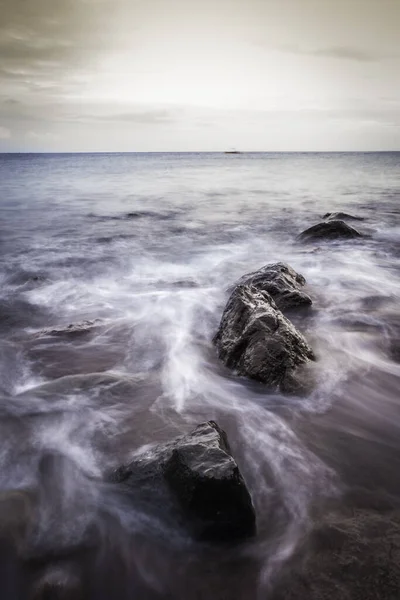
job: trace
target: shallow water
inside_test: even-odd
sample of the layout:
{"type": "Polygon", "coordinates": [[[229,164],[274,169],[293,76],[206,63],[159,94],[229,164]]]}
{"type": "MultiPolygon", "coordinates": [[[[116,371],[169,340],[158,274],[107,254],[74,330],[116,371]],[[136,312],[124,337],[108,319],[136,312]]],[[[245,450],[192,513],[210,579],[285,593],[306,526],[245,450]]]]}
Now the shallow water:
{"type": "Polygon", "coordinates": [[[400,153],[364,154],[192,154],[0,155],[1,208],[0,307],[1,338],[0,359],[0,456],[1,520],[10,521],[10,499],[18,521],[33,497],[40,517],[21,545],[25,563],[5,561],[3,577],[9,598],[26,597],[42,576],[84,588],[85,598],[156,599],[259,599],[272,593],[275,580],[329,501],[340,501],[350,488],[380,490],[395,502],[400,498],[398,468],[400,460],[399,345],[400,153]],[[252,494],[258,521],[257,539],[237,548],[212,549],[196,545],[161,509],[157,512],[118,493],[103,481],[104,475],[129,458],[144,445],[168,440],[207,419],[214,419],[227,431],[233,451],[252,494]],[[286,397],[234,376],[219,363],[211,342],[228,295],[227,289],[243,274],[277,261],[285,261],[305,276],[314,307],[309,312],[292,316],[317,353],[315,390],[306,398],[286,397]],[[347,211],[366,219],[352,224],[366,235],[360,240],[301,245],[295,236],[330,211],[347,211]],[[76,335],[61,328],[88,320],[95,323],[76,335]]]}

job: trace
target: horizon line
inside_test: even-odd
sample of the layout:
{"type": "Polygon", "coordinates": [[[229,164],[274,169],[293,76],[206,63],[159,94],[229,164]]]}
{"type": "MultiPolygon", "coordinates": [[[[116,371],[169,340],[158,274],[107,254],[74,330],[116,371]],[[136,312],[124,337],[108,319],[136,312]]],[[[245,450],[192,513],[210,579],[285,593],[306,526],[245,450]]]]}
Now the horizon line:
{"type": "Polygon", "coordinates": [[[27,150],[22,150],[0,151],[0,155],[23,154],[113,154],[226,154],[230,155],[253,154],[352,154],[387,153],[396,153],[400,152],[400,148],[389,150],[246,150],[233,152],[224,150],[153,150],[147,151],[133,150],[129,151],[107,150],[87,150],[73,151],[67,150],[53,151],[37,150],[33,151],[27,150]]]}

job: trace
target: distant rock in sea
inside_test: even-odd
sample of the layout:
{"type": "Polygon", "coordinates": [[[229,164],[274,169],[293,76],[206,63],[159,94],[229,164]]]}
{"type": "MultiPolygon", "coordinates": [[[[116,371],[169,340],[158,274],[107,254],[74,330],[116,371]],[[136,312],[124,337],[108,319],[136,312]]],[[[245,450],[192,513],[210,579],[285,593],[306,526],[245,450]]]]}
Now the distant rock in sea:
{"type": "Polygon", "coordinates": [[[366,220],[362,217],[356,216],[343,212],[329,212],[322,216],[323,219],[332,220],[354,220],[361,221],[366,220]]]}
{"type": "Polygon", "coordinates": [[[299,233],[298,239],[302,241],[318,241],[325,240],[348,239],[359,238],[364,236],[357,230],[343,221],[344,220],[329,220],[313,226],[307,229],[300,234],[299,233]]]}

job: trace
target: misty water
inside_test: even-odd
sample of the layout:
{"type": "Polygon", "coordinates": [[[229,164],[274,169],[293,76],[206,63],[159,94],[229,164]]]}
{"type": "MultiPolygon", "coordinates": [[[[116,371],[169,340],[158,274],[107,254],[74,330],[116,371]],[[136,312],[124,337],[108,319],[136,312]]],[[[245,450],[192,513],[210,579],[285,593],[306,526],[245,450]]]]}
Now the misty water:
{"type": "Polygon", "coordinates": [[[338,506],[352,495],[400,504],[400,308],[400,153],[292,154],[154,154],[4,155],[0,157],[0,317],[1,335],[0,358],[0,514],[2,538],[0,576],[4,599],[28,598],[46,577],[73,589],[84,588],[84,598],[95,599],[247,600],[271,597],[277,579],[331,505],[338,506]],[[165,516],[166,509],[152,510],[107,482],[106,475],[148,445],[169,440],[212,418],[227,432],[232,450],[250,491],[257,514],[257,536],[242,545],[218,547],[196,544],[186,531],[165,516]],[[306,290],[314,302],[309,310],[293,316],[293,322],[309,341],[318,358],[314,366],[315,387],[306,397],[285,396],[235,375],[219,361],[212,343],[231,286],[244,274],[276,261],[286,261],[307,279],[306,290]],[[295,237],[330,211],[346,211],[365,219],[351,224],[366,236],[356,240],[300,244],[295,237]],[[83,324],[79,335],[65,329],[72,324],[83,324]],[[26,514],[34,514],[33,526],[24,527],[26,514]]]}

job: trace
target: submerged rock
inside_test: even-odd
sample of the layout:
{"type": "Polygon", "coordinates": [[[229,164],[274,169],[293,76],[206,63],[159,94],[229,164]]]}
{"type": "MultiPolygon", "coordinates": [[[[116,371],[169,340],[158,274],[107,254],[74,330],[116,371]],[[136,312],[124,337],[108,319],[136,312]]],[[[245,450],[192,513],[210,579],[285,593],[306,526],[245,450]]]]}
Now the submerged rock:
{"type": "Polygon", "coordinates": [[[323,219],[332,220],[353,220],[362,221],[365,219],[362,217],[360,217],[352,215],[347,213],[341,212],[328,212],[322,217],[323,219]]]}
{"type": "Polygon", "coordinates": [[[286,263],[281,262],[267,265],[256,271],[243,276],[239,281],[237,285],[243,285],[252,286],[259,290],[268,292],[272,297],[280,310],[295,308],[301,306],[310,306],[312,302],[311,298],[301,289],[306,283],[305,278],[286,263]]]}
{"type": "Polygon", "coordinates": [[[154,487],[166,484],[194,535],[197,539],[212,541],[239,540],[254,535],[256,530],[255,512],[248,489],[230,450],[225,432],[212,420],[199,425],[190,433],[165,444],[161,444],[147,451],[136,458],[127,466],[119,468],[114,475],[113,480],[136,489],[150,483],[154,487]]]}
{"type": "Polygon", "coordinates": [[[219,356],[229,368],[236,370],[238,374],[246,376],[264,383],[273,388],[278,388],[282,391],[296,391],[297,387],[302,385],[300,376],[296,371],[299,366],[315,359],[313,351],[303,336],[281,312],[268,292],[246,285],[238,285],[232,294],[225,308],[219,327],[213,341],[217,348],[219,356]]]}
{"type": "Polygon", "coordinates": [[[33,586],[32,593],[32,600],[84,600],[85,596],[82,584],[78,576],[69,565],[59,565],[50,565],[44,572],[41,577],[36,580],[33,586]]]}
{"type": "Polygon", "coordinates": [[[95,328],[100,322],[99,318],[94,320],[88,320],[77,323],[74,323],[66,326],[62,326],[51,329],[44,329],[34,335],[37,337],[47,337],[47,336],[64,338],[71,339],[83,336],[87,334],[92,333],[95,328]]]}
{"type": "Polygon", "coordinates": [[[31,490],[18,489],[20,490],[8,490],[0,492],[0,555],[2,546],[6,543],[15,555],[21,557],[25,550],[27,536],[32,526],[36,509],[36,498],[34,494],[31,490]]]}
{"type": "Polygon", "coordinates": [[[143,218],[147,217],[151,217],[156,216],[155,213],[148,211],[133,211],[135,212],[130,212],[126,214],[126,218],[129,219],[143,218]]]}
{"type": "Polygon", "coordinates": [[[345,239],[349,239],[362,237],[362,234],[354,228],[349,225],[342,220],[328,220],[328,221],[320,223],[309,228],[302,232],[297,238],[303,241],[324,240],[345,239]]]}

